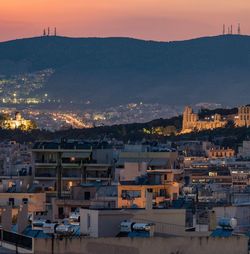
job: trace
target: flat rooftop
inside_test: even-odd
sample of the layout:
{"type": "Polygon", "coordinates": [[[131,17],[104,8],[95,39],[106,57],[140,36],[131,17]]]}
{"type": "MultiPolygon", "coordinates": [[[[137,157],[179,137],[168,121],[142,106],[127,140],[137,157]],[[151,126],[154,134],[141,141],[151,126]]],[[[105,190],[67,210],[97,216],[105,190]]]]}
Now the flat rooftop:
{"type": "Polygon", "coordinates": [[[36,142],[33,147],[33,150],[79,150],[84,150],[101,149],[105,149],[112,148],[112,146],[106,142],[92,142],[73,140],[62,140],[58,141],[57,140],[53,141],[44,141],[36,142]]]}

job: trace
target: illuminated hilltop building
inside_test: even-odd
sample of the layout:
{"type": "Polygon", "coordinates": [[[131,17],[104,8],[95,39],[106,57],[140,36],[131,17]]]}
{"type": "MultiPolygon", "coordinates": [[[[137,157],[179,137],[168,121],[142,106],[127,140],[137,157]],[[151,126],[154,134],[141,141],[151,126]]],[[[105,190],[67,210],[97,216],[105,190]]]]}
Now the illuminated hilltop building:
{"type": "Polygon", "coordinates": [[[238,108],[238,114],[235,119],[235,126],[238,127],[249,127],[250,125],[250,106],[242,106],[238,108]]]}
{"type": "Polygon", "coordinates": [[[20,129],[25,131],[30,130],[35,128],[35,124],[30,120],[27,120],[23,118],[19,112],[16,112],[15,117],[13,120],[12,118],[5,120],[3,120],[1,125],[3,129],[20,129]]]}
{"type": "Polygon", "coordinates": [[[186,106],[184,111],[183,114],[183,122],[182,129],[181,133],[189,133],[195,131],[210,130],[218,128],[222,128],[226,126],[227,122],[226,120],[223,120],[220,114],[216,114],[210,118],[209,119],[201,120],[199,118],[198,114],[194,113],[192,108],[188,106],[186,106]]]}

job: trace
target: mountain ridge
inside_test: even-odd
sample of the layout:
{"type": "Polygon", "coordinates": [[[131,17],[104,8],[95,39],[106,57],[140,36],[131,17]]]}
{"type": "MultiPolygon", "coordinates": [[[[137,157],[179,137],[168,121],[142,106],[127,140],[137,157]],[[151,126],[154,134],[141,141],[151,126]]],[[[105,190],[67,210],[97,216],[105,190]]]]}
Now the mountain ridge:
{"type": "Polygon", "coordinates": [[[106,105],[117,105],[132,102],[158,102],[164,104],[173,104],[178,105],[193,104],[203,101],[216,102],[228,105],[248,103],[250,88],[248,81],[250,77],[250,36],[240,35],[226,35],[199,38],[181,41],[162,42],[121,37],[93,38],[77,38],[53,36],[47,37],[38,37],[14,40],[0,43],[0,75],[6,75],[43,70],[51,67],[55,72],[39,93],[47,93],[52,97],[60,99],[66,103],[70,101],[89,101],[93,104],[106,105]]]}

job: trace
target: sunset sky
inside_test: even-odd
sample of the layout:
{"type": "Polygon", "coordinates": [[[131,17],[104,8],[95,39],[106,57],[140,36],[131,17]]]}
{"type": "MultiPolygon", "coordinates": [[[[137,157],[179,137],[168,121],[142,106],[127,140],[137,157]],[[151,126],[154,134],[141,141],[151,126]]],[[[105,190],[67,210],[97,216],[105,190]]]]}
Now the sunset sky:
{"type": "Polygon", "coordinates": [[[246,34],[250,33],[250,0],[0,0],[0,41],[26,37],[37,36],[42,34],[43,27],[57,27],[59,35],[79,37],[87,37],[94,36],[99,37],[122,36],[165,41],[186,39],[196,37],[208,35],[213,35],[221,33],[223,22],[227,25],[233,24],[236,31],[237,23],[241,23],[243,33],[246,34]]]}

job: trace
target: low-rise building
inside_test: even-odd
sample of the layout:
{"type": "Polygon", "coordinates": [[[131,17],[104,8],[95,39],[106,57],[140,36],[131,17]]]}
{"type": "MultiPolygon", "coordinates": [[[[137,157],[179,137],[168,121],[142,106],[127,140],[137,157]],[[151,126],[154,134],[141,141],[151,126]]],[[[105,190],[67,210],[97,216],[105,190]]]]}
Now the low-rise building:
{"type": "Polygon", "coordinates": [[[103,163],[97,163],[93,157],[93,147],[91,143],[72,141],[56,141],[54,142],[39,142],[35,144],[32,151],[34,162],[34,179],[47,190],[55,190],[62,195],[62,192],[69,192],[72,186],[78,185],[81,183],[86,183],[100,181],[107,183],[111,181],[113,176],[112,173],[112,165],[103,163]]]}
{"type": "Polygon", "coordinates": [[[156,185],[138,185],[122,184],[118,186],[118,208],[131,208],[135,207],[140,208],[145,208],[147,203],[147,192],[151,192],[153,196],[153,202],[154,206],[158,207],[162,206],[164,207],[169,201],[169,203],[173,200],[178,198],[179,194],[179,184],[175,182],[174,182],[169,183],[156,185]]]}
{"type": "Polygon", "coordinates": [[[233,149],[229,148],[225,149],[226,148],[216,148],[218,149],[214,148],[216,149],[210,149],[208,153],[208,157],[211,158],[221,158],[234,157],[235,155],[235,151],[233,149]]]}

